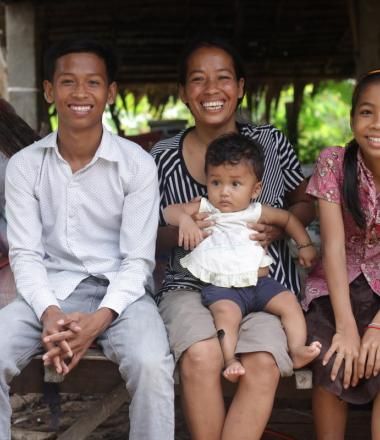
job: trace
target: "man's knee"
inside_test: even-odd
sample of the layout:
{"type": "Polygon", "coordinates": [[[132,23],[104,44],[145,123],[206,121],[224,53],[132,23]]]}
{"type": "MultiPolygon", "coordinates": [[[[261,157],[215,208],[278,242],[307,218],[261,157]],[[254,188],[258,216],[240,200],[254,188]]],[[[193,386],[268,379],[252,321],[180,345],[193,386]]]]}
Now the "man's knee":
{"type": "Polygon", "coordinates": [[[164,344],[158,344],[162,349],[155,347],[153,343],[151,349],[147,348],[146,346],[142,347],[130,347],[125,356],[121,356],[120,363],[120,370],[122,375],[127,379],[133,377],[133,378],[138,377],[146,381],[156,377],[159,381],[161,376],[162,377],[172,376],[174,369],[174,360],[168,349],[166,351],[162,345],[164,344]]]}

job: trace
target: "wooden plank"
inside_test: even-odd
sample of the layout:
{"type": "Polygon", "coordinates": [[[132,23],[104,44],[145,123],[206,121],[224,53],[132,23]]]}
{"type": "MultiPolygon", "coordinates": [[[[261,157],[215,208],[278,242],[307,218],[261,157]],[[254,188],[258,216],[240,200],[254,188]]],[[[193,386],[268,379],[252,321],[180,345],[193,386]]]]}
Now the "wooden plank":
{"type": "MultiPolygon", "coordinates": [[[[123,382],[118,369],[118,366],[107,359],[99,349],[90,349],[75,369],[59,383],[59,390],[63,393],[77,393],[88,394],[107,393],[118,385],[123,382]]],[[[21,394],[32,393],[42,393],[44,382],[44,371],[42,363],[41,356],[36,356],[20,375],[14,379],[11,385],[11,392],[21,394]]],[[[282,378],[279,385],[276,396],[280,398],[285,397],[296,399],[310,398],[311,378],[310,371],[304,369],[298,370],[294,376],[282,378]]],[[[236,389],[236,384],[233,384],[223,379],[223,392],[226,397],[232,397],[236,389]]],[[[179,389],[178,380],[176,380],[176,393],[179,394],[179,389]]],[[[49,382],[60,382],[54,379],[49,382]]]]}
{"type": "Polygon", "coordinates": [[[120,408],[124,403],[129,401],[130,399],[124,383],[119,385],[95,404],[84,414],[68,429],[63,433],[57,437],[57,440],[83,440],[110,416],[120,408]]]}
{"type": "MultiPolygon", "coordinates": [[[[121,383],[122,381],[118,368],[116,364],[106,359],[100,350],[89,350],[74,370],[71,371],[59,385],[60,392],[65,393],[75,393],[80,392],[84,394],[88,394],[107,393],[121,383]]],[[[42,393],[44,382],[44,371],[41,356],[36,356],[30,363],[21,373],[20,375],[14,378],[11,384],[11,392],[20,394],[35,393],[42,393]]]]}

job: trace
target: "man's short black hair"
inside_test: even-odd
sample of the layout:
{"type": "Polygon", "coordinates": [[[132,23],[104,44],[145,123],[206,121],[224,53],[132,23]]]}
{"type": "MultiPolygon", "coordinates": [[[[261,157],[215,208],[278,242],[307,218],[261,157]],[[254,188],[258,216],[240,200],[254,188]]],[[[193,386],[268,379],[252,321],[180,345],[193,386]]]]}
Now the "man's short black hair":
{"type": "Polygon", "coordinates": [[[87,38],[78,38],[74,39],[68,39],[60,41],[49,48],[46,52],[44,58],[44,79],[52,82],[56,66],[57,59],[65,55],[72,53],[91,53],[95,54],[103,60],[105,64],[107,73],[108,82],[111,83],[115,81],[117,69],[117,60],[114,53],[110,47],[96,40],[87,38]]]}
{"type": "Polygon", "coordinates": [[[217,138],[209,144],[206,155],[205,164],[206,175],[209,166],[219,166],[225,164],[230,164],[235,165],[243,161],[247,162],[252,168],[259,182],[260,180],[261,182],[264,171],[264,154],[262,145],[258,142],[254,140],[237,133],[228,133],[217,138]]]}

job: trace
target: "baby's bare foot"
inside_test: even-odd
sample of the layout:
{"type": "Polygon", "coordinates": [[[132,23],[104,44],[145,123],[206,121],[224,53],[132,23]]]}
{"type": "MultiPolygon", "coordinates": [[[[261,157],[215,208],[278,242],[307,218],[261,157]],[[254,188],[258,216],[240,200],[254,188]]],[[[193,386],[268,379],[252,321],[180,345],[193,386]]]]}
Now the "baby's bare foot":
{"type": "Polygon", "coordinates": [[[243,366],[239,360],[235,359],[226,362],[226,367],[222,373],[224,377],[228,380],[233,383],[235,383],[239,380],[240,376],[244,375],[245,374],[245,370],[243,366]]]}
{"type": "Polygon", "coordinates": [[[291,352],[291,357],[293,361],[293,369],[301,368],[309,363],[318,356],[321,350],[321,344],[319,341],[315,341],[308,346],[302,346],[291,352]]]}

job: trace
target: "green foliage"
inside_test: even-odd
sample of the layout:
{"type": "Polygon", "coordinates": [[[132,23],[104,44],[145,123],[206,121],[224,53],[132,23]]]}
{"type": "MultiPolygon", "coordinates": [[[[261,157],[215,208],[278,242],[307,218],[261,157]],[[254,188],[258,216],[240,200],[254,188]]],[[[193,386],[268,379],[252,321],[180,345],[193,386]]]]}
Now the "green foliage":
{"type": "MultiPolygon", "coordinates": [[[[345,145],[351,138],[351,132],[349,122],[350,104],[353,87],[353,82],[349,80],[337,82],[331,81],[320,83],[318,87],[311,85],[307,85],[304,92],[304,97],[298,123],[298,143],[295,147],[297,151],[301,163],[309,163],[314,162],[320,151],[325,147],[333,145],[345,145]]],[[[293,90],[291,86],[281,92],[281,95],[278,108],[276,110],[273,103],[271,123],[285,132],[287,132],[286,116],[285,104],[293,100],[293,90]]],[[[263,111],[263,104],[260,103],[259,110],[263,111]]]]}
{"type": "MultiPolygon", "coordinates": [[[[159,119],[184,119],[191,123],[192,117],[188,109],[180,100],[170,97],[166,105],[161,108],[153,107],[149,102],[147,95],[142,96],[138,101],[131,92],[126,92],[124,96],[118,94],[115,104],[115,108],[113,112],[114,117],[117,117],[120,131],[126,136],[150,132],[149,121],[159,119]]],[[[104,115],[104,121],[108,127],[116,131],[116,125],[109,108],[104,115]]]]}
{"type": "MultiPolygon", "coordinates": [[[[309,163],[314,162],[321,149],[327,146],[336,145],[345,145],[351,137],[349,122],[350,103],[353,86],[353,81],[347,80],[338,82],[328,81],[321,83],[317,86],[311,84],[306,86],[304,93],[304,98],[298,122],[298,143],[295,147],[301,163],[309,163]]],[[[187,107],[175,97],[170,97],[167,103],[158,107],[153,107],[150,103],[146,94],[137,100],[134,94],[127,91],[124,95],[118,94],[114,107],[107,107],[103,117],[103,122],[107,128],[114,132],[119,132],[127,136],[150,131],[149,121],[160,119],[184,119],[188,121],[188,125],[192,125],[194,121],[187,107]]],[[[277,108],[273,101],[271,111],[271,123],[287,134],[286,103],[293,101],[293,88],[289,86],[281,92],[277,108]]],[[[265,112],[263,96],[259,101],[257,107],[250,116],[255,123],[263,123],[265,112]]],[[[56,129],[58,125],[57,115],[53,104],[49,110],[51,125],[52,129],[56,129]]],[[[242,105],[243,114],[247,112],[247,98],[244,98],[242,105]]]]}

